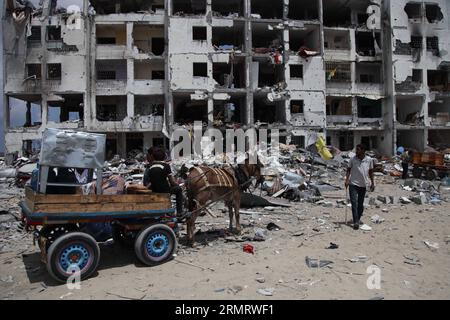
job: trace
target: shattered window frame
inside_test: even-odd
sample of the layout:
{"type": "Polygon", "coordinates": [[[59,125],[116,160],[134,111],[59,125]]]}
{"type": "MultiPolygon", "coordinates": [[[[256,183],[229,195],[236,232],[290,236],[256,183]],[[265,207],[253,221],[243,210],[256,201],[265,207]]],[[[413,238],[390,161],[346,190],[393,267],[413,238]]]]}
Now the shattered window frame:
{"type": "Polygon", "coordinates": [[[40,80],[42,79],[42,75],[41,64],[33,63],[29,63],[31,64],[26,64],[26,72],[27,70],[26,78],[32,78],[33,76],[37,76],[35,78],[36,80],[40,80]]]}
{"type": "Polygon", "coordinates": [[[38,46],[42,44],[41,30],[41,26],[31,26],[30,32],[31,30],[31,35],[27,37],[27,45],[30,46],[38,46]]]}
{"type": "Polygon", "coordinates": [[[47,73],[46,71],[47,76],[47,80],[61,80],[62,76],[62,67],[61,63],[48,63],[47,66],[47,73]]]}
{"type": "Polygon", "coordinates": [[[425,3],[425,17],[429,24],[430,23],[438,23],[442,21],[444,17],[441,9],[438,3],[425,3]],[[436,14],[433,16],[434,18],[433,20],[432,18],[432,13],[436,14]]]}
{"type": "Polygon", "coordinates": [[[46,28],[46,41],[49,42],[58,42],[62,41],[62,39],[61,26],[48,25],[46,28]],[[54,32],[59,32],[56,36],[56,38],[52,38],[51,40],[51,35],[55,34],[52,32],[51,33],[51,29],[52,29],[56,30],[54,32]]]}

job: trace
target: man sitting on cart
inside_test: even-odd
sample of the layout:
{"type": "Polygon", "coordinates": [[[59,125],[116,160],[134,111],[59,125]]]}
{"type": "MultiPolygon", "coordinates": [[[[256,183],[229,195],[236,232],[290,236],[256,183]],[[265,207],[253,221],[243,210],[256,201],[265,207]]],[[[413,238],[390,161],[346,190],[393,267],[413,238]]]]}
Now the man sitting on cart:
{"type": "Polygon", "coordinates": [[[183,198],[182,189],[176,182],[169,164],[164,162],[166,155],[163,149],[159,147],[153,147],[148,150],[148,155],[147,159],[149,163],[149,167],[144,171],[143,184],[154,192],[157,193],[166,193],[175,194],[176,198],[176,204],[177,216],[183,216],[183,198]]]}

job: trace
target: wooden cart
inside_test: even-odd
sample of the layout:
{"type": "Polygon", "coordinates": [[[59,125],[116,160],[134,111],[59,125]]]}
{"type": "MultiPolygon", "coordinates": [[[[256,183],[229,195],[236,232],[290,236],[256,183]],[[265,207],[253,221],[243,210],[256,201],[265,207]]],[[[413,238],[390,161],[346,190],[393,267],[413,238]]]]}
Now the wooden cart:
{"type": "Polygon", "coordinates": [[[170,199],[170,194],[160,194],[88,195],[67,195],[39,194],[26,186],[25,195],[25,200],[20,203],[22,210],[22,215],[28,230],[34,232],[34,239],[38,242],[41,252],[41,259],[47,265],[47,269],[51,276],[58,281],[65,282],[74,272],[78,272],[82,280],[88,277],[96,270],[100,260],[100,252],[97,240],[93,235],[85,231],[85,227],[93,223],[111,223],[114,240],[124,244],[133,244],[136,255],[141,262],[148,265],[160,264],[170,259],[176,251],[178,227],[170,199]]]}
{"type": "Polygon", "coordinates": [[[412,158],[413,169],[412,171],[413,177],[419,179],[423,177],[428,180],[434,180],[439,177],[443,177],[449,175],[450,171],[450,164],[445,161],[445,155],[442,153],[424,153],[414,152],[412,158]]]}

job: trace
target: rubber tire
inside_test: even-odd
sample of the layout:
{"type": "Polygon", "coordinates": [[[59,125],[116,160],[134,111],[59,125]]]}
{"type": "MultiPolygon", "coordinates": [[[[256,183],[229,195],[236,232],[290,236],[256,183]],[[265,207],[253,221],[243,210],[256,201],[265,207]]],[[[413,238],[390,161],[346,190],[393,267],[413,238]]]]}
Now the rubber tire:
{"type": "Polygon", "coordinates": [[[55,259],[58,259],[57,254],[63,245],[70,241],[77,241],[84,242],[84,244],[90,246],[93,252],[94,259],[92,264],[89,269],[81,274],[81,281],[87,278],[95,272],[98,266],[100,259],[100,249],[96,240],[90,235],[86,233],[80,232],[69,232],[56,239],[49,248],[47,255],[47,270],[54,279],[59,282],[67,282],[68,276],[60,273],[55,265],[55,259]]]}
{"type": "Polygon", "coordinates": [[[437,171],[433,169],[430,169],[425,172],[425,176],[427,180],[431,181],[435,180],[438,176],[438,175],[437,171]]]}
{"type": "Polygon", "coordinates": [[[168,261],[173,258],[173,254],[176,252],[178,244],[176,236],[173,230],[168,226],[164,224],[156,224],[148,227],[142,230],[138,235],[135,242],[135,252],[138,259],[143,263],[150,266],[158,265],[168,261]],[[148,237],[156,232],[164,233],[169,239],[169,246],[171,247],[163,256],[156,258],[149,256],[147,252],[146,245],[148,237]]]}
{"type": "Polygon", "coordinates": [[[420,179],[421,178],[423,173],[423,169],[420,167],[414,166],[412,172],[413,177],[417,179],[420,179]]]}

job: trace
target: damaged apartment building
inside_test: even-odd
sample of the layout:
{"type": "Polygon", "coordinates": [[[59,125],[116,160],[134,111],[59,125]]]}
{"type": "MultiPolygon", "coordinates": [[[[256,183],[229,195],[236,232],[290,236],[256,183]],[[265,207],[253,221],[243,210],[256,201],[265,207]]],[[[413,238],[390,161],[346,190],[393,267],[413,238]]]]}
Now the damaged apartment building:
{"type": "Polygon", "coordinates": [[[204,128],[265,128],[280,131],[280,141],[305,147],[321,135],[327,138],[327,143],[345,151],[362,142],[384,154],[392,154],[397,146],[422,148],[449,141],[448,115],[450,110],[449,85],[449,5],[445,1],[313,0],[75,0],[5,0],[3,10],[4,118],[6,154],[28,155],[39,150],[39,141],[44,128],[66,128],[107,134],[107,159],[117,154],[123,157],[135,150],[144,150],[155,145],[170,147],[170,133],[180,127],[191,129],[195,121],[202,121],[204,128]]]}

